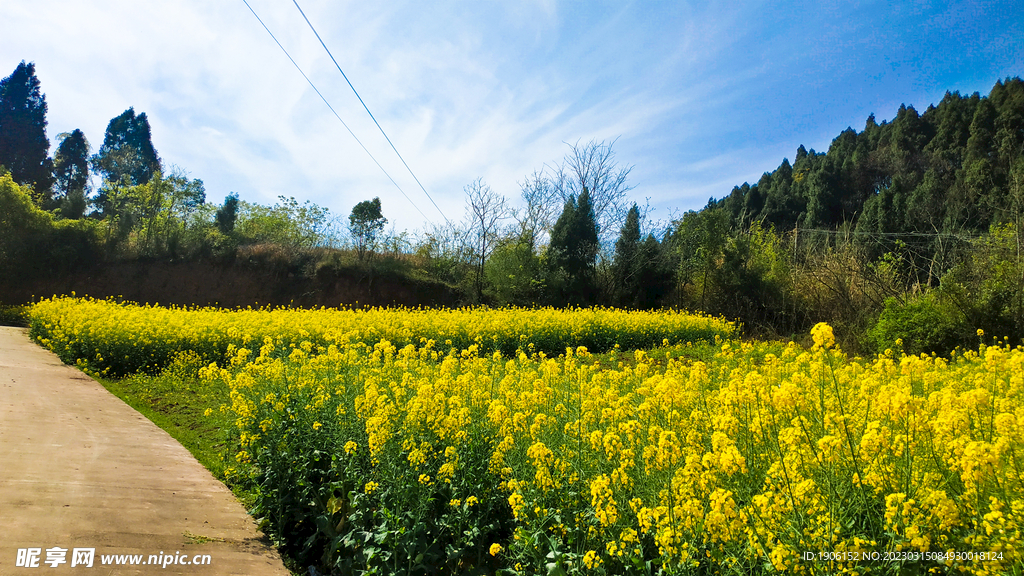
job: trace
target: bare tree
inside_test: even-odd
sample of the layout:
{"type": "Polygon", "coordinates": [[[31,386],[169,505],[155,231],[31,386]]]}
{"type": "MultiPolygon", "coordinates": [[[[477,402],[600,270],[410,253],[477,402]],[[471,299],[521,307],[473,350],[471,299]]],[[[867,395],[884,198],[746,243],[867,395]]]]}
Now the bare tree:
{"type": "Polygon", "coordinates": [[[570,150],[565,156],[561,165],[552,170],[551,184],[555,192],[563,203],[571,197],[578,198],[584,187],[589,191],[602,246],[610,245],[621,226],[630,205],[626,195],[633,187],[627,185],[627,178],[633,166],[619,166],[615,161],[613,147],[615,141],[609,142],[593,140],[581,146],[578,140],[575,144],[569,144],[570,150]]]}
{"type": "Polygon", "coordinates": [[[427,229],[419,235],[417,242],[418,246],[417,250],[421,256],[433,259],[444,259],[462,263],[468,259],[464,256],[466,248],[465,230],[455,222],[446,221],[442,223],[431,222],[427,229]]]}
{"type": "Polygon", "coordinates": [[[473,263],[476,274],[476,286],[478,298],[482,293],[482,286],[484,275],[484,266],[487,258],[493,250],[498,241],[501,222],[509,218],[512,214],[505,197],[495,192],[479,178],[465,187],[467,198],[467,216],[469,233],[472,249],[473,263]]]}
{"type": "Polygon", "coordinates": [[[512,217],[517,221],[519,237],[529,242],[531,249],[536,249],[542,242],[545,235],[549,232],[555,221],[562,206],[563,202],[549,179],[540,171],[536,171],[519,183],[525,206],[522,210],[513,210],[512,217]]]}
{"type": "Polygon", "coordinates": [[[465,229],[462,222],[453,222],[449,220],[439,223],[430,223],[425,230],[416,234],[413,250],[430,274],[449,282],[458,282],[465,277],[466,264],[471,260],[469,253],[465,229]]]}

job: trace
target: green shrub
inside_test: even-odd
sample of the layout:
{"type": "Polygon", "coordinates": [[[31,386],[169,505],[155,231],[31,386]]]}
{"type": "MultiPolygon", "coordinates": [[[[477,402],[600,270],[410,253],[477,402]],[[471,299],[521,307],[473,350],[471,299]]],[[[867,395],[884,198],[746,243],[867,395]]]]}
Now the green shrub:
{"type": "Polygon", "coordinates": [[[966,316],[971,334],[977,327],[994,336],[1006,337],[1012,342],[1019,343],[1024,336],[1024,254],[1019,250],[1024,243],[1024,232],[1012,224],[991,227],[989,234],[980,238],[972,243],[971,257],[955,267],[942,277],[940,289],[943,299],[954,303],[966,316]]]}
{"type": "Polygon", "coordinates": [[[6,277],[19,280],[80,269],[98,261],[101,257],[99,233],[96,222],[89,220],[54,220],[53,215],[36,207],[31,198],[32,190],[26,186],[20,186],[4,174],[0,179],[0,280],[6,277]]]}
{"type": "Polygon", "coordinates": [[[868,338],[877,351],[881,352],[888,348],[898,348],[897,340],[902,341],[902,350],[909,354],[930,353],[947,354],[958,346],[971,346],[973,329],[969,326],[964,315],[950,303],[944,301],[932,292],[930,292],[902,303],[894,298],[887,299],[884,308],[876,322],[868,331],[868,338]]]}

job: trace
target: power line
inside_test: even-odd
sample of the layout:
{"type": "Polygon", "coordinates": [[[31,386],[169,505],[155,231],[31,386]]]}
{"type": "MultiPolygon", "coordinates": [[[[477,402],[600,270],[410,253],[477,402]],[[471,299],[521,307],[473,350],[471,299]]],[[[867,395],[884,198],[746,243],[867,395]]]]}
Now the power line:
{"type": "Polygon", "coordinates": [[[279,47],[284,53],[317,94],[346,129],[349,133],[395,186],[417,211],[428,221],[430,220],[418,207],[384,168],[374,157],[335,110],[300,67],[246,0],[242,0],[279,47]]]}
{"type": "Polygon", "coordinates": [[[293,2],[325,50],[364,108],[396,154],[412,176],[421,189],[445,220],[451,222],[433,199],[419,180],[375,118],[342,69],[306,15],[297,2],[297,0],[293,0],[293,2]]]}
{"type": "Polygon", "coordinates": [[[846,230],[838,230],[807,228],[795,228],[795,229],[778,232],[780,234],[792,234],[795,232],[799,234],[812,233],[817,234],[841,236],[864,236],[888,238],[909,238],[913,237],[922,238],[949,238],[967,241],[975,240],[984,236],[982,234],[972,235],[937,232],[885,232],[846,230]]]}

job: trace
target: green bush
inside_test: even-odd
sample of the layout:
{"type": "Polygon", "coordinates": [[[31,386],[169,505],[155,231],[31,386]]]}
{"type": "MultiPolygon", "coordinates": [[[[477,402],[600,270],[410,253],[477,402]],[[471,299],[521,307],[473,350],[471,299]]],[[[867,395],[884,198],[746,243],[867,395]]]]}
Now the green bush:
{"type": "Polygon", "coordinates": [[[877,351],[881,352],[888,348],[898,348],[897,340],[902,341],[902,350],[909,354],[930,353],[947,354],[958,346],[969,346],[972,342],[973,329],[969,326],[964,315],[950,303],[944,301],[932,291],[921,296],[902,302],[892,298],[887,299],[883,310],[875,323],[868,331],[868,338],[877,351]]]}
{"type": "Polygon", "coordinates": [[[0,179],[0,278],[23,279],[80,269],[98,261],[101,257],[99,233],[96,223],[90,220],[55,220],[53,215],[36,207],[31,198],[32,190],[26,186],[20,186],[4,174],[0,179]]]}
{"type": "Polygon", "coordinates": [[[1006,337],[1012,342],[1019,343],[1024,336],[1024,256],[1019,249],[1024,243],[1024,232],[1012,224],[991,227],[989,234],[972,242],[971,257],[958,265],[943,276],[940,289],[944,299],[954,303],[965,314],[972,335],[973,329],[980,328],[987,333],[1001,338],[1006,337]]]}

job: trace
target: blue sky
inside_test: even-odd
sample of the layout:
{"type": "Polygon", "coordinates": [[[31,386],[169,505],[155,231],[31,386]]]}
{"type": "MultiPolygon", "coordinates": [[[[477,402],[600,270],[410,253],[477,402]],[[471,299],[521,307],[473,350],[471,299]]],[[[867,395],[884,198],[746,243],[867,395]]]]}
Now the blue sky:
{"type": "MultiPolygon", "coordinates": [[[[560,162],[569,142],[613,141],[618,163],[633,166],[629,181],[637,202],[650,201],[655,219],[668,219],[774,169],[800,145],[823,151],[846,126],[861,130],[868,114],[890,120],[902,102],[922,110],[949,91],[987,93],[999,78],[1024,75],[1024,2],[630,2],[336,2],[300,0],[301,5],[365,101],[442,211],[452,220],[463,216],[464,187],[479,176],[496,191],[514,199],[526,174],[560,162]]],[[[179,166],[205,181],[209,200],[218,202],[231,191],[250,201],[273,203],[279,194],[315,202],[345,217],[355,203],[379,195],[386,215],[398,229],[422,229],[424,218],[365,154],[306,83],[241,0],[135,2],[40,0],[0,5],[0,76],[10,74],[21,60],[34,61],[49,107],[49,137],[80,127],[96,150],[109,120],[130,106],[150,117],[155,145],[165,164],[179,166]]],[[[376,129],[290,0],[249,0],[252,6],[343,118],[428,219],[443,220],[376,129]]]]}

